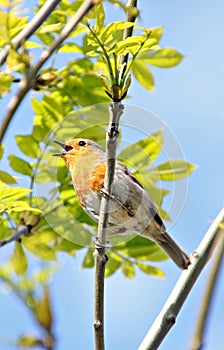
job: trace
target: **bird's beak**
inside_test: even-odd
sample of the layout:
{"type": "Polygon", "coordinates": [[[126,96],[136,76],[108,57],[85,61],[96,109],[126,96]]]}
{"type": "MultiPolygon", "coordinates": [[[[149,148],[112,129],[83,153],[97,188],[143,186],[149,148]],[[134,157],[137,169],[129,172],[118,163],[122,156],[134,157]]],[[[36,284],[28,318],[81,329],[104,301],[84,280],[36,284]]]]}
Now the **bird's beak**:
{"type": "MultiPolygon", "coordinates": [[[[53,142],[59,145],[64,149],[66,148],[66,143],[64,143],[59,141],[53,140],[53,142]]],[[[62,157],[61,156],[65,153],[64,152],[60,153],[52,154],[52,156],[62,157]]]]}

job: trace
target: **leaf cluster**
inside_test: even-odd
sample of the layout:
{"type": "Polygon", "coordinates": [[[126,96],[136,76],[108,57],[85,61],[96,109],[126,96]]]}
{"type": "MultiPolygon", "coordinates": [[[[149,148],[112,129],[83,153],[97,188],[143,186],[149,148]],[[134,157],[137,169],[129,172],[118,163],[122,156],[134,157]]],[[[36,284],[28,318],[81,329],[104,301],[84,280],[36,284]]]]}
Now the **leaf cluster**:
{"type": "MultiPolygon", "coordinates": [[[[164,68],[169,68],[175,66],[181,62],[183,55],[173,48],[162,48],[160,42],[163,32],[163,27],[147,28],[139,27],[131,22],[115,22],[106,24],[104,6],[100,3],[92,9],[86,17],[57,49],[57,57],[70,56],[70,61],[67,57],[67,64],[63,67],[59,67],[55,55],[49,67],[42,70],[36,79],[35,90],[40,91],[60,91],[62,96],[67,96],[71,103],[80,106],[107,101],[111,98],[116,102],[126,97],[131,83],[131,72],[141,86],[149,90],[154,90],[154,79],[149,65],[164,68]],[[128,28],[133,28],[133,36],[123,39],[124,31],[128,28]],[[127,55],[130,59],[123,62],[122,58],[127,55]],[[92,94],[88,94],[88,90],[91,85],[92,94]]],[[[6,69],[0,73],[0,95],[8,93],[13,80],[24,74],[33,63],[36,52],[42,52],[58,38],[64,27],[80,5],[79,1],[71,2],[63,0],[45,21],[37,30],[31,40],[27,40],[22,46],[21,50],[17,50],[13,47],[12,40],[16,35],[27,23],[27,19],[14,11],[14,7],[10,6],[7,11],[0,12],[2,24],[4,30],[0,46],[11,45],[11,49],[7,59],[6,69]]],[[[38,9],[43,4],[40,2],[38,9]]]]}
{"type": "MultiPolygon", "coordinates": [[[[57,161],[51,155],[59,151],[51,140],[58,139],[65,141],[74,137],[88,137],[104,145],[108,108],[107,104],[94,105],[112,100],[119,101],[127,95],[131,83],[130,72],[141,86],[149,90],[154,89],[154,79],[149,65],[164,68],[174,67],[184,58],[179,52],[171,48],[162,48],[160,44],[163,28],[141,28],[130,22],[114,22],[107,25],[103,5],[99,4],[93,8],[85,19],[58,48],[51,62],[38,74],[34,88],[37,97],[30,99],[34,115],[32,130],[28,135],[16,135],[15,138],[19,153],[15,152],[7,157],[11,171],[0,170],[0,246],[12,241],[12,254],[7,264],[0,264],[0,279],[10,287],[30,309],[40,326],[46,333],[46,337],[51,338],[52,315],[47,284],[51,275],[54,271],[55,262],[62,252],[74,258],[78,251],[83,251],[83,268],[93,268],[93,239],[97,230],[97,224],[84,213],[74,192],[68,172],[62,160],[57,161]],[[31,268],[32,258],[40,261],[43,267],[38,273],[34,273],[31,268]],[[133,28],[134,32],[133,36],[123,40],[124,30],[128,28],[133,28]],[[123,63],[121,58],[127,55],[131,58],[123,63]],[[25,179],[28,189],[19,184],[25,179]],[[36,296],[36,289],[42,291],[36,296]],[[21,232],[21,227],[28,228],[21,232]]],[[[9,93],[13,82],[19,81],[28,75],[38,56],[47,49],[60,35],[64,27],[79,8],[80,1],[62,0],[57,8],[37,30],[30,40],[26,40],[18,51],[11,41],[28,24],[28,19],[22,15],[18,0],[0,2],[0,26],[1,30],[0,47],[11,46],[5,68],[0,73],[0,97],[9,93]]],[[[163,143],[163,132],[159,130],[150,136],[122,149],[118,158],[133,170],[134,174],[150,193],[159,208],[160,215],[168,221],[169,217],[162,207],[164,197],[170,193],[166,188],[158,187],[158,181],[175,181],[189,175],[194,169],[193,165],[182,160],[172,160],[159,164],[159,159],[163,143]],[[154,166],[155,161],[160,165],[154,166]]],[[[119,270],[128,278],[134,278],[136,270],[155,277],[163,277],[163,272],[153,264],[168,257],[155,243],[138,236],[124,242],[122,238],[113,245],[113,236],[110,240],[113,247],[108,253],[109,259],[105,274],[109,276],[119,270]]],[[[25,334],[18,341],[18,346],[44,345],[43,338],[25,334]]],[[[0,160],[4,155],[4,144],[0,145],[0,160]]],[[[35,12],[43,5],[44,1],[40,0],[35,12]]],[[[126,11],[123,2],[115,1],[126,11]]]]}
{"type": "MultiPolygon", "coordinates": [[[[63,44],[58,49],[57,56],[68,54],[72,57],[64,67],[56,68],[56,56],[50,67],[42,70],[37,78],[35,89],[40,92],[47,91],[42,100],[33,97],[31,102],[34,113],[32,132],[28,135],[19,135],[15,137],[18,148],[23,156],[19,157],[12,153],[8,158],[13,172],[26,177],[30,184],[30,189],[8,187],[17,183],[19,177],[0,170],[1,189],[2,235],[2,240],[13,234],[13,229],[19,225],[24,211],[42,213],[41,221],[32,230],[35,234],[24,238],[24,244],[26,248],[40,258],[46,260],[55,260],[57,250],[67,251],[71,255],[84,246],[92,246],[92,237],[96,231],[96,224],[82,210],[75,195],[66,169],[62,161],[57,165],[51,155],[56,149],[50,145],[52,140],[59,134],[60,139],[65,140],[75,136],[90,137],[100,143],[104,138],[107,119],[102,117],[107,115],[107,110],[104,105],[100,108],[88,107],[74,111],[75,106],[85,106],[100,102],[104,102],[109,99],[104,91],[104,86],[110,96],[116,94],[118,100],[127,93],[130,82],[129,73],[132,72],[141,85],[150,90],[155,85],[148,64],[165,68],[172,67],[181,61],[182,55],[172,48],[161,48],[159,43],[163,32],[161,27],[146,29],[129,22],[115,22],[105,25],[105,14],[103,4],[98,4],[63,44]],[[46,186],[44,195],[38,196],[33,195],[34,184],[46,186]],[[123,39],[124,30],[131,27],[135,30],[133,36],[123,39]],[[121,65],[121,58],[128,54],[131,59],[121,65]],[[60,220],[65,219],[62,226],[60,220]],[[99,79],[98,71],[102,72],[99,79]],[[8,221],[13,221],[13,227],[8,221]],[[53,226],[48,222],[54,222],[53,226]]],[[[122,150],[119,157],[127,166],[131,166],[135,175],[144,185],[158,206],[162,217],[168,220],[169,216],[162,208],[163,199],[170,191],[157,187],[158,180],[175,181],[189,175],[195,167],[183,160],[171,160],[155,167],[151,164],[159,157],[163,143],[163,135],[161,129],[150,136],[131,145],[122,150]]],[[[69,19],[78,10],[79,1],[71,3],[63,0],[36,32],[31,41],[26,41],[20,51],[12,49],[8,57],[6,72],[1,73],[3,93],[8,91],[13,78],[9,71],[21,74],[25,68],[32,65],[32,57],[27,50],[43,50],[56,39],[69,19]],[[23,67],[17,67],[22,63],[23,67]]],[[[2,19],[6,25],[1,45],[10,44],[12,39],[17,33],[16,29],[26,25],[28,20],[15,11],[15,4],[6,10],[2,19]]],[[[151,261],[147,246],[152,244],[159,253],[157,257],[166,258],[155,244],[143,239],[145,248],[139,257],[130,255],[121,244],[112,255],[114,260],[120,261],[122,253],[123,260],[145,271],[138,259],[151,261]]],[[[113,264],[125,271],[122,264],[113,264]]],[[[0,153],[3,156],[3,144],[0,153]]],[[[42,5],[41,1],[38,8],[42,5]]]]}

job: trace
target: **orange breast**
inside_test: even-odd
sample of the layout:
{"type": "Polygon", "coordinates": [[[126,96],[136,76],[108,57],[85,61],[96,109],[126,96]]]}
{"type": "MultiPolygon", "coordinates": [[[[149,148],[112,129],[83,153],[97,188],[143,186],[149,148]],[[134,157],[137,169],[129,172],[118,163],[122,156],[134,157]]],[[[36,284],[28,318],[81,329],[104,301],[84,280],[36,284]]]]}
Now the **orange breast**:
{"type": "Polygon", "coordinates": [[[106,164],[104,163],[100,163],[102,164],[97,165],[93,171],[91,175],[90,185],[92,190],[96,192],[100,192],[100,191],[104,186],[104,181],[106,169],[106,164]]]}

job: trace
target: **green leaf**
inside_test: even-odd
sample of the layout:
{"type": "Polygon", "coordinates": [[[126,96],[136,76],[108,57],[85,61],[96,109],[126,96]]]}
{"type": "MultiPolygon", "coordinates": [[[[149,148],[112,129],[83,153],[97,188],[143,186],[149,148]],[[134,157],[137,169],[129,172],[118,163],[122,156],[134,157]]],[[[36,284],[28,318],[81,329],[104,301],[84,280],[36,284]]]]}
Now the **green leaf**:
{"type": "Polygon", "coordinates": [[[38,43],[31,41],[27,41],[29,40],[25,41],[24,46],[25,44],[26,49],[41,48],[43,48],[43,46],[38,43]]]}
{"type": "Polygon", "coordinates": [[[39,346],[42,341],[41,339],[36,338],[36,337],[29,334],[20,336],[16,341],[16,346],[18,346],[18,348],[30,348],[35,346],[39,346]]]}
{"type": "Polygon", "coordinates": [[[133,55],[134,55],[139,51],[140,53],[143,49],[143,51],[147,49],[147,51],[154,45],[156,44],[156,39],[148,38],[148,39],[144,36],[131,36],[133,37],[128,37],[127,39],[119,41],[114,49],[111,49],[112,53],[114,50],[117,54],[122,55],[126,55],[124,54],[130,53],[133,55]],[[140,50],[140,47],[142,44],[142,48],[140,50]]]}
{"type": "MultiPolygon", "coordinates": [[[[50,95],[45,95],[42,101],[41,102],[35,99],[32,99],[32,107],[35,112],[37,115],[42,117],[41,119],[42,129],[43,129],[45,133],[53,127],[53,125],[63,118],[63,101],[59,94],[56,96],[52,94],[50,95]]],[[[38,122],[38,126],[40,124],[39,120],[38,122]]]]}
{"type": "Polygon", "coordinates": [[[53,118],[56,122],[61,120],[63,117],[62,112],[61,101],[56,99],[54,96],[50,95],[45,95],[42,102],[44,107],[48,114],[48,118],[49,117],[53,118]]]}
{"type": "Polygon", "coordinates": [[[67,53],[82,53],[83,51],[81,47],[73,43],[66,43],[62,45],[58,51],[60,52],[67,53]]]}
{"type": "Polygon", "coordinates": [[[7,184],[15,184],[17,183],[15,179],[9,174],[3,171],[0,171],[0,181],[1,181],[7,184]]]}
{"type": "Polygon", "coordinates": [[[63,164],[59,163],[57,167],[57,181],[60,181],[58,182],[63,183],[65,179],[68,175],[68,171],[66,166],[64,165],[66,164],[63,164]]]}
{"type": "Polygon", "coordinates": [[[63,23],[54,23],[56,24],[44,25],[36,32],[37,34],[54,33],[59,33],[60,31],[63,27],[64,26],[63,23]]]}
{"type": "Polygon", "coordinates": [[[157,42],[159,42],[162,36],[163,32],[163,27],[153,27],[155,28],[151,28],[151,33],[150,38],[155,38],[157,42]]]}
{"type": "Polygon", "coordinates": [[[148,169],[140,173],[134,171],[134,174],[138,181],[142,184],[145,189],[150,195],[153,201],[153,202],[157,204],[157,206],[161,206],[163,202],[163,198],[170,193],[170,191],[156,186],[156,180],[153,181],[152,177],[151,177],[148,169]]]}
{"type": "Polygon", "coordinates": [[[0,145],[0,161],[2,159],[4,152],[4,145],[2,142],[0,145]]]}
{"type": "Polygon", "coordinates": [[[44,108],[41,101],[40,101],[35,98],[31,98],[31,105],[34,112],[38,115],[42,116],[42,115],[44,112],[44,108]]]}
{"type": "Polygon", "coordinates": [[[17,135],[19,136],[15,136],[17,144],[20,150],[26,155],[32,158],[36,158],[38,155],[39,151],[40,151],[38,142],[36,141],[32,135],[17,135]]]}
{"type": "Polygon", "coordinates": [[[104,6],[103,6],[101,2],[100,4],[94,7],[96,20],[96,31],[98,31],[102,28],[104,24],[105,18],[104,6]]]}
{"type": "Polygon", "coordinates": [[[63,240],[58,244],[56,248],[57,248],[57,251],[61,251],[66,252],[73,256],[75,255],[76,250],[82,249],[84,247],[79,245],[78,245],[71,242],[65,239],[61,239],[63,240]]]}
{"type": "Polygon", "coordinates": [[[0,98],[3,94],[7,94],[8,93],[12,83],[13,79],[13,77],[7,74],[1,73],[0,76],[0,98]]]}
{"type": "Polygon", "coordinates": [[[52,314],[51,309],[50,298],[49,293],[47,288],[45,288],[43,297],[39,300],[37,302],[34,308],[35,312],[35,315],[40,325],[44,328],[49,332],[50,332],[52,323],[52,314]]]}
{"type": "Polygon", "coordinates": [[[111,252],[108,256],[109,259],[106,265],[105,274],[106,277],[108,277],[115,273],[120,267],[122,262],[122,258],[118,256],[118,255],[111,252]]]}
{"type": "Polygon", "coordinates": [[[38,142],[42,142],[47,134],[49,130],[43,122],[43,117],[40,115],[36,115],[34,118],[33,126],[32,135],[38,142]]]}
{"type": "Polygon", "coordinates": [[[109,24],[103,29],[99,35],[100,40],[104,43],[106,43],[111,40],[111,35],[115,33],[116,31],[125,29],[126,28],[134,27],[136,26],[135,24],[131,22],[126,22],[118,21],[109,24]]]}
{"type": "Polygon", "coordinates": [[[129,164],[134,164],[134,165],[139,167],[144,168],[148,167],[159,155],[161,151],[161,148],[163,144],[163,134],[162,130],[158,130],[158,131],[154,133],[148,137],[141,140],[124,148],[118,156],[118,157],[121,161],[126,160],[127,160],[129,164]]]}
{"type": "Polygon", "coordinates": [[[138,59],[134,61],[131,67],[132,67],[132,71],[136,79],[142,86],[148,90],[152,91],[154,88],[154,80],[153,76],[151,72],[145,63],[141,60],[138,59]]]}
{"type": "Polygon", "coordinates": [[[176,50],[172,48],[163,48],[158,51],[153,53],[149,53],[142,56],[141,59],[145,62],[154,66],[156,66],[162,68],[168,68],[173,67],[177,65],[181,62],[184,57],[182,54],[181,54],[176,50]]]}
{"type": "Polygon", "coordinates": [[[161,269],[141,263],[136,263],[136,264],[140,270],[149,275],[154,277],[158,277],[163,278],[165,276],[163,271],[161,269]]]}
{"type": "Polygon", "coordinates": [[[50,46],[54,40],[54,35],[49,33],[45,33],[41,34],[37,34],[37,36],[46,46],[50,46]]]}
{"type": "Polygon", "coordinates": [[[124,254],[130,257],[137,258],[142,260],[157,261],[166,260],[167,256],[163,250],[158,247],[155,243],[146,238],[140,236],[136,236],[136,237],[122,245],[119,246],[119,251],[121,251],[123,255],[124,254]]]}
{"type": "Polygon", "coordinates": [[[160,165],[149,170],[149,175],[156,180],[171,181],[173,181],[181,179],[185,177],[189,176],[196,167],[196,166],[187,162],[183,160],[171,160],[161,164],[160,165]]]}
{"type": "Polygon", "coordinates": [[[125,277],[130,278],[134,278],[135,274],[135,270],[133,264],[130,262],[126,260],[125,259],[122,263],[121,268],[122,271],[125,276],[125,277]]]}
{"type": "Polygon", "coordinates": [[[125,54],[130,52],[133,54],[137,52],[142,42],[145,38],[141,36],[132,36],[120,41],[117,43],[115,48],[114,49],[115,52],[120,55],[125,55],[125,54]]]}
{"type": "Polygon", "coordinates": [[[39,258],[47,261],[56,260],[56,253],[54,249],[50,246],[45,243],[39,242],[38,238],[38,234],[35,233],[33,236],[25,237],[23,237],[23,243],[25,247],[39,258]]]}
{"type": "Polygon", "coordinates": [[[78,133],[77,133],[76,137],[79,138],[88,138],[88,135],[92,135],[91,138],[94,141],[98,143],[102,143],[102,139],[104,144],[105,134],[105,129],[106,131],[104,124],[103,126],[99,125],[89,125],[91,126],[87,126],[84,130],[84,128],[78,133]]]}
{"type": "MultiPolygon", "coordinates": [[[[27,18],[29,17],[21,16],[23,17],[18,17],[14,15],[16,13],[13,11],[5,12],[1,11],[0,14],[0,23],[2,27],[1,29],[0,46],[3,46],[9,43],[9,39],[11,39],[21,32],[21,31],[27,23],[27,18]]],[[[11,8],[12,4],[12,2],[9,3],[9,8],[11,8]]]]}
{"type": "Polygon", "coordinates": [[[18,199],[22,198],[26,195],[31,192],[31,190],[20,187],[13,188],[9,187],[4,187],[6,188],[1,187],[0,190],[0,197],[1,201],[6,200],[14,201],[18,199]]]}
{"type": "Polygon", "coordinates": [[[90,250],[89,248],[84,258],[82,265],[83,268],[92,268],[94,265],[94,259],[93,255],[94,249],[90,248],[90,250]]]}
{"type": "Polygon", "coordinates": [[[29,278],[29,280],[33,286],[34,285],[41,284],[43,287],[48,286],[54,274],[60,267],[58,264],[51,264],[45,265],[45,264],[41,267],[40,265],[40,269],[35,269],[35,272],[33,273],[31,278],[29,278]]]}
{"type": "Polygon", "coordinates": [[[12,201],[7,203],[7,210],[13,211],[16,212],[22,212],[26,210],[26,211],[30,211],[38,213],[41,213],[40,209],[32,207],[25,201],[12,201]]]}
{"type": "Polygon", "coordinates": [[[27,271],[28,263],[22,246],[19,242],[15,242],[14,250],[12,258],[12,262],[15,270],[17,274],[23,274],[27,271]]]}
{"type": "Polygon", "coordinates": [[[10,228],[9,227],[9,221],[8,217],[7,219],[2,219],[1,215],[0,217],[0,240],[3,240],[7,238],[12,236],[13,232],[14,231],[10,228]]]}
{"type": "Polygon", "coordinates": [[[9,155],[8,157],[10,164],[11,168],[17,172],[21,174],[31,176],[33,172],[33,170],[30,164],[24,160],[14,155],[9,155]]]}

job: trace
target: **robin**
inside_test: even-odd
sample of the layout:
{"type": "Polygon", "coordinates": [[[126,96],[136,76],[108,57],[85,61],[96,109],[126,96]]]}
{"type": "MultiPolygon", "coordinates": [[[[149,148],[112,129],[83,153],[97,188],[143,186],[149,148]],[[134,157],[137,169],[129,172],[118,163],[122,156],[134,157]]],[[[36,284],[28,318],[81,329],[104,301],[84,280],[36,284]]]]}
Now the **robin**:
{"type": "MultiPolygon", "coordinates": [[[[117,160],[116,162],[114,178],[110,199],[110,209],[108,225],[113,235],[117,235],[127,233],[136,233],[157,243],[171,258],[180,268],[186,269],[190,263],[189,258],[167,233],[163,222],[159,215],[156,207],[148,193],[134,176],[123,163],[117,160]]],[[[74,188],[82,207],[87,214],[97,222],[99,218],[101,196],[105,194],[104,187],[104,180],[106,168],[106,154],[100,145],[89,139],[77,138],[64,143],[57,141],[53,141],[63,147],[64,151],[61,153],[52,155],[63,158],[71,175],[74,188]]]]}

